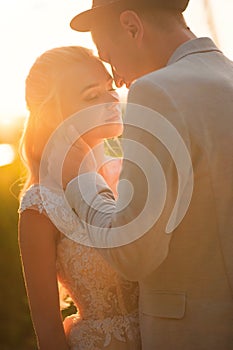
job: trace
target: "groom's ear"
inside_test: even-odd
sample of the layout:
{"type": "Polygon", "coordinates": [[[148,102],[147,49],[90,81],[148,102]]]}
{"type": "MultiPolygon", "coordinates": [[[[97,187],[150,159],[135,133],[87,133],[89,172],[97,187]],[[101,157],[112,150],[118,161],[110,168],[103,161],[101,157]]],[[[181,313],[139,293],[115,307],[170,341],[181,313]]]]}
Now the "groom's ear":
{"type": "Polygon", "coordinates": [[[135,11],[127,10],[123,11],[120,15],[120,22],[121,26],[123,29],[131,39],[135,40],[136,43],[139,48],[141,45],[144,34],[144,27],[142,21],[135,11]]]}

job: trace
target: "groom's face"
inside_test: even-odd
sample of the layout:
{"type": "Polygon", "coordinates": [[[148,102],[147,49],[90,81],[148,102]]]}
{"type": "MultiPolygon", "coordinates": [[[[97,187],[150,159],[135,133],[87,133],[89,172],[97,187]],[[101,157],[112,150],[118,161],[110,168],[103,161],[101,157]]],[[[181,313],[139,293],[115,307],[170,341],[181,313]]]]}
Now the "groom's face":
{"type": "Polygon", "coordinates": [[[119,30],[115,32],[109,32],[100,28],[96,29],[92,31],[92,37],[95,44],[97,48],[99,56],[101,60],[110,64],[111,65],[114,79],[117,86],[120,87],[125,83],[128,88],[134,80],[140,76],[140,67],[138,63],[137,56],[138,54],[137,49],[132,41],[128,37],[126,33],[119,26],[119,30]]]}

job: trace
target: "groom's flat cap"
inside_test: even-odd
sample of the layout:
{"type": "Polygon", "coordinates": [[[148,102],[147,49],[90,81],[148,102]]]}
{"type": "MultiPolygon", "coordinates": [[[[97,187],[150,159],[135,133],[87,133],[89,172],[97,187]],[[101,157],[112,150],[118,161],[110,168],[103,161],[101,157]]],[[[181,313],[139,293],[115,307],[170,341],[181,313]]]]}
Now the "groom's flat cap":
{"type": "MultiPolygon", "coordinates": [[[[84,32],[90,31],[92,27],[93,22],[98,18],[98,16],[102,14],[104,10],[108,9],[110,6],[113,7],[117,4],[123,3],[127,3],[127,0],[93,0],[92,8],[77,15],[72,19],[70,24],[71,28],[77,31],[84,32]]],[[[182,12],[185,10],[190,0],[153,0],[154,5],[163,8],[167,8],[180,10],[182,12]]],[[[145,3],[147,2],[151,2],[152,0],[140,0],[145,3]]]]}

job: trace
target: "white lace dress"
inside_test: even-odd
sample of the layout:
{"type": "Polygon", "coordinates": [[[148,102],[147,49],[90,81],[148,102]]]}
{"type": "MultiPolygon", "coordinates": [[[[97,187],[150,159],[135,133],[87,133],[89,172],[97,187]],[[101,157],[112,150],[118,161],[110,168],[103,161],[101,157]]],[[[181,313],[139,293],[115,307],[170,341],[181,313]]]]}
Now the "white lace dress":
{"type": "Polygon", "coordinates": [[[120,277],[109,265],[94,248],[89,247],[80,244],[67,237],[66,232],[71,236],[72,230],[77,229],[78,224],[77,217],[71,209],[63,206],[64,202],[58,195],[52,192],[48,188],[43,188],[43,201],[41,194],[41,186],[37,185],[33,185],[26,192],[21,200],[19,211],[20,213],[29,208],[37,210],[41,213],[46,215],[45,209],[49,207],[53,214],[52,221],[59,227],[61,232],[59,241],[57,247],[57,269],[58,279],[67,290],[77,308],[77,313],[68,317],[64,321],[64,326],[66,333],[68,342],[71,350],[137,350],[141,349],[140,340],[138,318],[138,287],[136,283],[127,281],[120,277]]]}

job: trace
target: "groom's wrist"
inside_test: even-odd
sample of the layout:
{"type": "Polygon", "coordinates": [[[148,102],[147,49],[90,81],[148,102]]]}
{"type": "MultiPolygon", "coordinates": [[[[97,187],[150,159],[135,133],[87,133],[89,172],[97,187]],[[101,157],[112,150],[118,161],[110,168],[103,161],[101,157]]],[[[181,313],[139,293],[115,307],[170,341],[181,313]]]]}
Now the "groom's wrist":
{"type": "Polygon", "coordinates": [[[70,181],[69,182],[66,187],[65,194],[66,198],[72,209],[76,210],[75,211],[81,219],[86,221],[87,214],[92,207],[94,200],[98,197],[101,192],[107,191],[111,191],[104,179],[101,175],[96,172],[87,172],[80,175],[70,181]]]}

